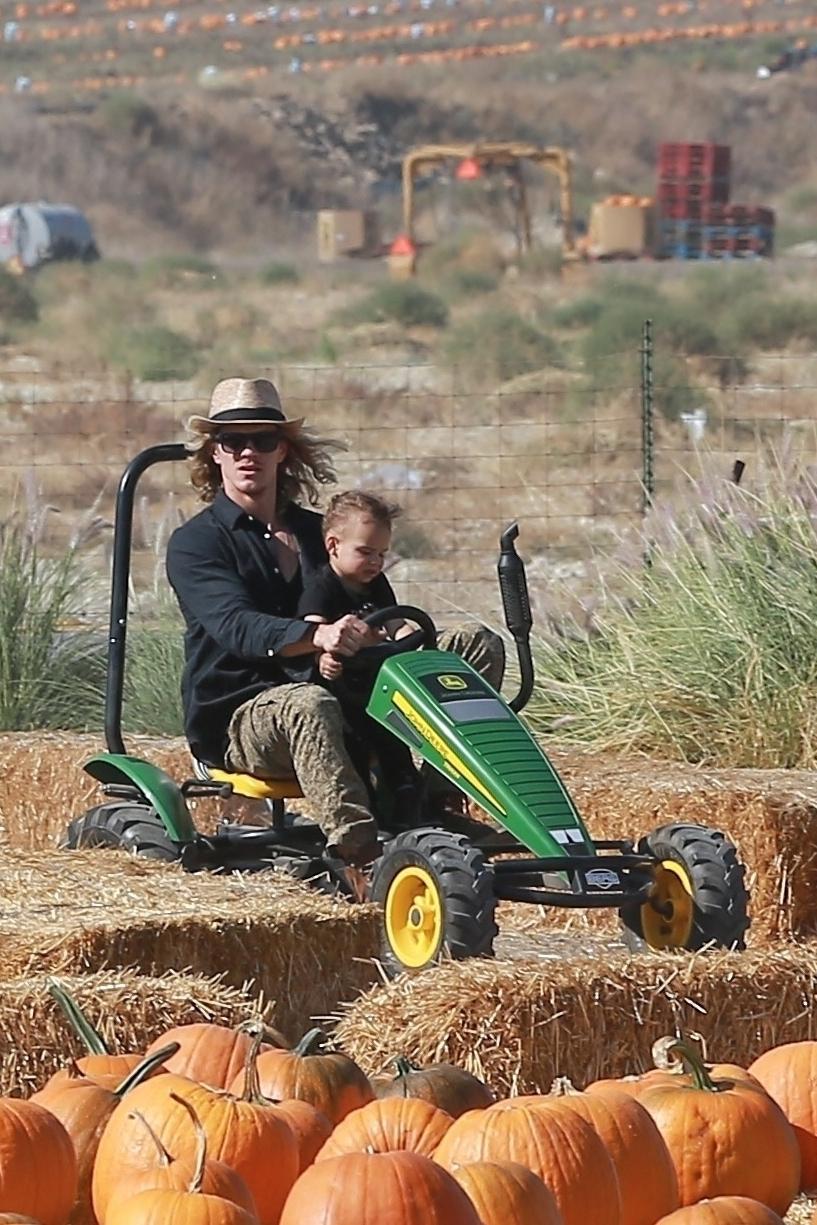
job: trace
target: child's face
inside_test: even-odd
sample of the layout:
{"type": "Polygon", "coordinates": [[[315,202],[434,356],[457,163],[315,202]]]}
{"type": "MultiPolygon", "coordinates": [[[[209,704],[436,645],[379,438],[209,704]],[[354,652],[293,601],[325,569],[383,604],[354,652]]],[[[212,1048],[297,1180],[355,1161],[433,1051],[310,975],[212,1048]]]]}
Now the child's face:
{"type": "Polygon", "coordinates": [[[339,575],[361,583],[369,583],[380,573],[391,542],[391,527],[362,514],[353,514],[327,535],[325,542],[332,567],[339,575]]]}

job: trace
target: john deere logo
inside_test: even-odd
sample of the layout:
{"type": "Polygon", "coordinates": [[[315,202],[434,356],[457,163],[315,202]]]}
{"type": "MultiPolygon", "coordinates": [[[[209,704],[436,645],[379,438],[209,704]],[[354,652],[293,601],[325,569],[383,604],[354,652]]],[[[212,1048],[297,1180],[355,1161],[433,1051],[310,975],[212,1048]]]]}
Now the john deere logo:
{"type": "Polygon", "coordinates": [[[450,691],[467,689],[468,685],[467,680],[460,676],[456,675],[440,675],[437,679],[441,686],[445,689],[450,691]]]}

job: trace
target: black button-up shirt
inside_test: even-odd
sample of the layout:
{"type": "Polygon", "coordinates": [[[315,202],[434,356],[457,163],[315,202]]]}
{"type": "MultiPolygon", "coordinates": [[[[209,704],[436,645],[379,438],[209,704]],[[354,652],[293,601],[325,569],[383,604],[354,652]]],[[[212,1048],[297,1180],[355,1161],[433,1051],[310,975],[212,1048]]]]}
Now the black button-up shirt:
{"type": "Polygon", "coordinates": [[[223,764],[230,718],[240,705],[268,687],[288,681],[277,654],[282,648],[303,639],[314,626],[295,618],[304,580],[327,561],[319,514],[291,503],[281,521],[299,542],[300,568],[288,582],[279,569],[274,538],[264,523],[251,517],[220,490],[213,503],[173,532],[167,549],[167,573],[186,621],[184,670],[182,684],[186,736],[196,757],[211,764],[223,764]]]}

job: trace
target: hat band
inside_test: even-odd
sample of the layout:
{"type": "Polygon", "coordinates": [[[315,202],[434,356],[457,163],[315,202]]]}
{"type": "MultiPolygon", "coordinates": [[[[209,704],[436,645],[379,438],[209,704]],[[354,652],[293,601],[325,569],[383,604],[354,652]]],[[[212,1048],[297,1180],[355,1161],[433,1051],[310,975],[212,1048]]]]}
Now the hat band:
{"type": "Polygon", "coordinates": [[[251,422],[255,421],[264,422],[274,421],[285,423],[287,419],[281,411],[272,407],[252,408],[244,408],[239,407],[223,410],[210,416],[208,420],[213,423],[226,423],[232,421],[251,422]]]}

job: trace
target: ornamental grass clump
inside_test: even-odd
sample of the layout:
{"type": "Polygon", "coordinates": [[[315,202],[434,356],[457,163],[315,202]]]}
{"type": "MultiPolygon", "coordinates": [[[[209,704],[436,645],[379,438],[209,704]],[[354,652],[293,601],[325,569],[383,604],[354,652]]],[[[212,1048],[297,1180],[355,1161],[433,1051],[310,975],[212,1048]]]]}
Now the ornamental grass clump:
{"type": "Polygon", "coordinates": [[[583,622],[550,619],[547,632],[536,641],[537,685],[526,714],[536,732],[557,732],[561,740],[621,751],[641,751],[671,759],[721,766],[814,768],[817,757],[817,477],[812,471],[791,472],[782,461],[746,490],[726,481],[690,480],[684,504],[657,506],[638,536],[623,542],[616,557],[599,565],[598,596],[583,622]]]}

